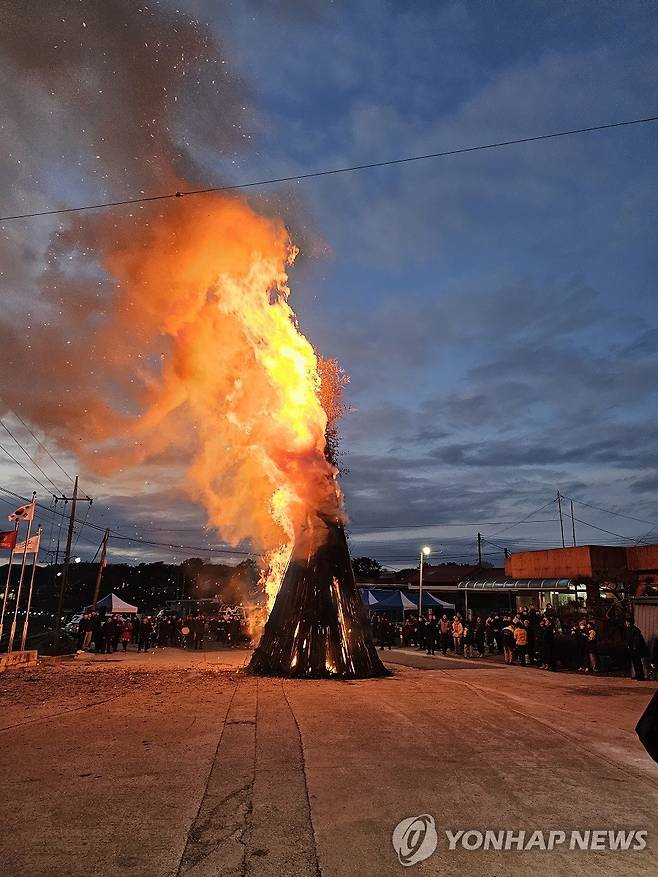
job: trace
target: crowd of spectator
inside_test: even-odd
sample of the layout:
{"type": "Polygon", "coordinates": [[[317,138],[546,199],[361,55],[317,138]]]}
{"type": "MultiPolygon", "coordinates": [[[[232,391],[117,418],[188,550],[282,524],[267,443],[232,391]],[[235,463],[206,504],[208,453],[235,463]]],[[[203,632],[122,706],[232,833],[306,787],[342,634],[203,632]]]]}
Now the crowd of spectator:
{"type": "Polygon", "coordinates": [[[138,651],[147,652],[155,647],[176,647],[195,650],[203,649],[205,642],[216,642],[231,648],[239,648],[249,643],[249,636],[244,613],[241,607],[227,606],[212,614],[161,614],[157,616],[109,614],[102,612],[85,612],[78,622],[77,637],[78,650],[109,654],[121,650],[127,651],[130,645],[136,646],[138,651]]]}
{"type": "MultiPolygon", "coordinates": [[[[393,621],[384,613],[372,615],[371,621],[374,637],[381,650],[397,645],[434,655],[438,651],[445,656],[449,654],[467,659],[500,655],[505,663],[554,671],[559,667],[595,674],[602,670],[599,652],[599,625],[592,617],[584,617],[565,628],[554,614],[537,610],[531,607],[514,613],[475,614],[471,612],[437,616],[430,611],[427,616],[408,616],[402,623],[393,621]]],[[[655,675],[658,664],[658,631],[650,651],[640,631],[629,618],[625,623],[623,639],[627,667],[635,679],[644,680],[649,672],[655,675]]]]}

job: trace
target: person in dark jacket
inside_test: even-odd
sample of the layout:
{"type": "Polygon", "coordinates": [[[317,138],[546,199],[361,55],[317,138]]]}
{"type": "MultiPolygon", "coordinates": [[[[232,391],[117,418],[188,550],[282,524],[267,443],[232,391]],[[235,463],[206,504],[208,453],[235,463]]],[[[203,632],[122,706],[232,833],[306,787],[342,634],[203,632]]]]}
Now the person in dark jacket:
{"type": "Polygon", "coordinates": [[[157,630],[157,637],[158,645],[163,646],[168,646],[171,636],[170,632],[171,624],[171,619],[164,615],[159,622],[157,630]]]}
{"type": "Polygon", "coordinates": [[[428,655],[434,655],[435,651],[437,636],[437,621],[433,613],[430,613],[425,629],[425,639],[426,651],[428,655]]]}
{"type": "Polygon", "coordinates": [[[136,645],[139,643],[140,636],[141,620],[136,614],[133,619],[133,625],[132,638],[131,642],[136,645]]]}
{"type": "Polygon", "coordinates": [[[417,619],[416,630],[416,641],[417,643],[416,650],[422,650],[425,644],[425,637],[426,619],[422,615],[417,619]]]}
{"type": "Polygon", "coordinates": [[[492,627],[493,631],[494,640],[498,654],[500,655],[504,653],[504,646],[502,632],[505,622],[499,615],[495,615],[493,621],[492,627]]]}
{"type": "Polygon", "coordinates": [[[205,629],[205,618],[202,616],[197,616],[193,621],[193,646],[194,650],[203,650],[203,641],[205,629]]]}
{"type": "Polygon", "coordinates": [[[92,620],[92,636],[94,644],[94,651],[97,653],[104,653],[103,625],[104,619],[100,613],[96,613],[92,620]]]}
{"type": "Polygon", "coordinates": [[[586,672],[588,668],[587,648],[588,644],[587,626],[585,621],[581,620],[578,625],[573,628],[572,632],[575,642],[576,652],[577,668],[579,672],[586,672]]]}
{"type": "Polygon", "coordinates": [[[378,642],[379,638],[379,627],[381,620],[380,616],[376,613],[374,613],[371,618],[370,621],[373,639],[374,642],[378,642]]]}
{"type": "Polygon", "coordinates": [[[391,623],[386,616],[382,616],[379,622],[379,626],[378,630],[379,634],[380,649],[382,652],[387,645],[389,649],[391,649],[392,637],[392,628],[391,623]]]}
{"type": "Polygon", "coordinates": [[[87,618],[87,614],[85,613],[80,617],[77,627],[77,650],[79,651],[83,649],[84,638],[85,632],[85,622],[87,618]]]}
{"type": "Polygon", "coordinates": [[[141,620],[139,632],[138,651],[148,652],[151,646],[151,642],[153,634],[153,626],[150,617],[144,616],[141,620]]]}
{"type": "Polygon", "coordinates": [[[587,672],[599,673],[600,665],[598,651],[598,633],[592,621],[587,624],[587,640],[586,647],[588,664],[588,668],[587,672]]]}
{"type": "Polygon", "coordinates": [[[541,667],[546,670],[555,671],[556,667],[555,646],[555,630],[552,621],[547,617],[542,619],[540,626],[541,648],[541,667]]]}
{"type": "Polygon", "coordinates": [[[239,648],[241,644],[241,626],[239,616],[233,615],[230,620],[229,625],[229,635],[231,644],[231,648],[239,648]]]}
{"type": "Polygon", "coordinates": [[[116,615],[113,620],[114,627],[113,631],[112,640],[112,649],[115,653],[117,651],[121,637],[123,625],[123,619],[116,615]]]}
{"type": "Polygon", "coordinates": [[[477,615],[475,623],[475,644],[477,652],[477,657],[483,657],[485,654],[485,625],[481,617],[477,615]]]}
{"type": "Polygon", "coordinates": [[[463,654],[465,658],[473,658],[473,648],[475,641],[475,630],[473,621],[467,617],[463,624],[463,654]]]}
{"type": "Polygon", "coordinates": [[[652,643],[650,657],[651,671],[652,669],[653,679],[656,680],[658,671],[658,629],[657,629],[654,636],[652,643]]]}
{"type": "Polygon", "coordinates": [[[109,654],[112,652],[113,640],[115,633],[115,625],[112,615],[107,615],[102,625],[102,631],[103,649],[104,653],[109,654]]]}
{"type": "Polygon", "coordinates": [[[93,616],[89,613],[85,613],[80,623],[82,630],[82,642],[80,648],[84,650],[89,650],[93,636],[94,622],[93,616]]]}
{"type": "Polygon", "coordinates": [[[625,623],[626,643],[632,674],[637,681],[645,681],[644,660],[648,655],[648,648],[641,632],[631,619],[627,619],[625,623]]]}
{"type": "Polygon", "coordinates": [[[531,664],[535,663],[536,659],[537,639],[536,628],[535,626],[536,614],[531,614],[535,611],[531,609],[531,613],[524,619],[523,624],[527,633],[527,658],[526,663],[531,664]]]}
{"type": "Polygon", "coordinates": [[[485,621],[485,639],[487,650],[490,655],[494,654],[495,648],[495,641],[494,618],[493,614],[489,614],[485,621]]]}

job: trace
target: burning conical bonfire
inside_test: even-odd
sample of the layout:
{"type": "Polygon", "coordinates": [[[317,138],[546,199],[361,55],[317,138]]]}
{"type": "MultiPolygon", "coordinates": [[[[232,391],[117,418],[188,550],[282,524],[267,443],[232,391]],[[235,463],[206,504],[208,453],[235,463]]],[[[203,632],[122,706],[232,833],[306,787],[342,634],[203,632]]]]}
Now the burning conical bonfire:
{"type": "Polygon", "coordinates": [[[344,531],[341,523],[326,520],[326,533],[319,547],[313,534],[307,533],[297,542],[260,642],[251,660],[250,670],[256,674],[310,678],[334,677],[345,678],[360,678],[386,675],[386,671],[377,654],[354,578],[344,531]]]}
{"type": "MultiPolygon", "coordinates": [[[[330,673],[362,675],[382,671],[369,643],[353,581],[343,532],[344,510],[331,453],[331,386],[311,344],[301,331],[289,300],[288,272],[298,252],[284,220],[272,211],[278,202],[207,190],[197,197],[208,170],[193,161],[212,146],[229,156],[243,143],[246,106],[243,94],[210,33],[186,12],[107,0],[108,11],[80,41],[80,16],[64,14],[67,0],[51,0],[39,22],[18,3],[0,37],[10,65],[27,73],[37,98],[45,88],[52,99],[43,110],[46,123],[56,108],[63,119],[75,122],[82,111],[86,126],[63,125],[75,133],[70,149],[81,156],[81,177],[114,187],[103,196],[127,209],[82,212],[58,217],[43,255],[44,266],[29,314],[7,313],[0,317],[0,334],[6,366],[25,380],[4,383],[3,402],[78,458],[86,472],[113,478],[121,496],[145,496],[161,509],[179,502],[181,493],[206,508],[208,526],[220,533],[224,544],[243,554],[247,545],[260,559],[270,609],[287,569],[286,580],[258,655],[267,672],[330,673]],[[147,197],[133,207],[127,206],[139,192],[177,192],[176,202],[147,197]],[[188,95],[192,82],[205,111],[200,113],[177,94],[188,95]],[[103,113],[88,111],[103,94],[103,113]]],[[[5,236],[6,262],[13,266],[19,249],[11,235],[5,236]]],[[[36,259],[26,259],[25,289],[34,287],[36,259]]],[[[44,140],[24,166],[42,164],[44,140]]]]}

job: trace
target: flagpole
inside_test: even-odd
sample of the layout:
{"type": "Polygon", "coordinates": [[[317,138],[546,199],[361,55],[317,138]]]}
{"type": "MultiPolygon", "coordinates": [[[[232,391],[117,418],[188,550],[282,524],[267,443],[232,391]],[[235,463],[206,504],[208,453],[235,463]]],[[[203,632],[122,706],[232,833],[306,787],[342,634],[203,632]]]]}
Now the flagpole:
{"type": "Polygon", "coordinates": [[[3,598],[2,608],[0,616],[0,641],[2,638],[7,602],[10,587],[10,583],[15,547],[18,537],[18,533],[20,521],[16,519],[15,524],[15,534],[14,545],[10,552],[8,567],[8,571],[5,590],[3,598]]]}
{"type": "Polygon", "coordinates": [[[10,631],[7,653],[13,652],[13,645],[17,624],[17,618],[21,594],[25,568],[28,545],[31,533],[32,524],[34,516],[34,506],[36,494],[34,492],[32,502],[33,508],[28,523],[28,529],[23,552],[16,598],[14,610],[14,614],[10,631]]]}
{"type": "Polygon", "coordinates": [[[37,532],[37,543],[34,552],[34,557],[31,574],[27,605],[21,640],[21,651],[25,650],[30,611],[31,610],[31,606],[37,559],[40,548],[40,543],[42,528],[40,525],[37,532]]]}

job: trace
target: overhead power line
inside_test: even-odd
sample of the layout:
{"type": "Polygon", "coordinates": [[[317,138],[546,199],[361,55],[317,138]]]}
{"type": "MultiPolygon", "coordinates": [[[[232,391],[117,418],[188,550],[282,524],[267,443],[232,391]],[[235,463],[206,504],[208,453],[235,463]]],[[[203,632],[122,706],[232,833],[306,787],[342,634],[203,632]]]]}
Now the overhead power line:
{"type": "MultiPolygon", "coordinates": [[[[246,550],[237,548],[188,545],[171,542],[159,542],[132,537],[109,528],[112,540],[118,540],[136,544],[180,550],[231,555],[251,556],[260,552],[246,550]]],[[[86,528],[98,531],[103,531],[107,528],[85,520],[76,522],[76,528],[82,529],[86,528]]],[[[37,502],[35,506],[44,512],[64,518],[70,517],[64,512],[60,512],[53,508],[37,502]]],[[[6,494],[24,502],[30,501],[28,499],[0,485],[0,490],[6,494]]]]}
{"type": "Polygon", "coordinates": [[[38,437],[29,426],[13,408],[12,413],[16,418],[30,434],[44,451],[71,483],[74,483],[74,479],[61,465],[48,448],[38,437]]]}
{"type": "Polygon", "coordinates": [[[574,516],[574,520],[578,522],[601,532],[615,536],[632,544],[636,544],[643,541],[611,531],[590,523],[590,522],[580,519],[574,516]]]}
{"type": "Polygon", "coordinates": [[[514,522],[500,530],[488,535],[490,535],[498,537],[521,523],[524,523],[536,514],[551,506],[556,500],[552,499],[540,507],[532,511],[519,522],[514,522]]]}
{"type": "Polygon", "coordinates": [[[83,530],[87,523],[87,521],[91,508],[91,504],[88,504],[86,508],[85,514],[83,519],[81,522],[77,522],[79,525],[79,530],[78,530],[73,543],[72,550],[74,553],[77,546],[78,542],[83,530]]]}
{"type": "Polygon", "coordinates": [[[361,525],[357,527],[348,526],[349,532],[360,536],[369,533],[374,533],[386,530],[400,530],[423,529],[455,527],[473,527],[495,525],[518,525],[526,523],[532,524],[557,522],[558,518],[550,518],[548,519],[537,519],[530,521],[525,519],[514,521],[505,520],[501,521],[459,522],[440,522],[420,524],[382,525],[361,525]]]}
{"type": "Polygon", "coordinates": [[[35,476],[15,457],[2,445],[0,445],[0,450],[16,464],[17,464],[28,477],[35,482],[48,494],[51,492],[51,488],[44,484],[35,476]]]}
{"type": "Polygon", "coordinates": [[[343,174],[393,166],[512,146],[637,125],[646,124],[658,121],[658,116],[649,117],[615,122],[489,143],[462,147],[437,152],[366,163],[255,181],[172,192],[162,194],[55,209],[49,209],[0,217],[0,222],[5,222],[38,217],[60,215],[90,210],[127,206],[191,196],[232,191],[343,174]]]}
{"type": "MultiPolygon", "coordinates": [[[[55,491],[56,494],[62,493],[59,488],[37,462],[21,443],[9,429],[4,422],[0,418],[0,425],[23,452],[55,491]]],[[[42,487],[44,485],[40,482],[39,482],[42,487]]],[[[50,491],[50,488],[45,488],[49,491],[50,491]]]]}
{"type": "Polygon", "coordinates": [[[577,504],[582,505],[587,507],[604,513],[623,518],[641,523],[652,525],[653,527],[657,527],[658,523],[645,519],[639,518],[635,516],[615,511],[585,502],[562,494],[562,496],[572,501],[577,504]]]}

